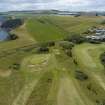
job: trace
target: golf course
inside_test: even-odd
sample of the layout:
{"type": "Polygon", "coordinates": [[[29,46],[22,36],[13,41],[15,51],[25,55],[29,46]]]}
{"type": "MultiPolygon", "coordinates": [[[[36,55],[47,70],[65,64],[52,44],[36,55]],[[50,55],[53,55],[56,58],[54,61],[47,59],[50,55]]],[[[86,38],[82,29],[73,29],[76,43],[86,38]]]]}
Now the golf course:
{"type": "Polygon", "coordinates": [[[86,36],[85,32],[86,32],[93,27],[101,27],[105,28],[105,24],[100,23],[105,20],[105,18],[100,16],[96,16],[90,17],[86,16],[72,17],[74,16],[44,15],[37,15],[29,18],[29,16],[24,18],[24,23],[21,25],[11,30],[9,34],[15,34],[18,38],[14,40],[0,42],[0,105],[105,105],[105,65],[102,64],[100,57],[105,51],[105,42],[99,43],[100,44],[87,42],[79,43],[74,43],[65,41],[66,38],[76,36],[82,36],[82,37],[86,36]],[[71,46],[72,44],[72,48],[67,48],[71,46]]]}

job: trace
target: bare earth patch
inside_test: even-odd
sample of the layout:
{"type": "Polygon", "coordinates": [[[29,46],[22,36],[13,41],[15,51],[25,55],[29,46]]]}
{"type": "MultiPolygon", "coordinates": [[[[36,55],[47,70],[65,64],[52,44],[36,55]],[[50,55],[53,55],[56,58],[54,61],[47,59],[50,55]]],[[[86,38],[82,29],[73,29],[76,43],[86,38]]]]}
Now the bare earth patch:
{"type": "Polygon", "coordinates": [[[49,60],[51,55],[49,54],[45,54],[47,55],[44,54],[42,55],[33,55],[28,57],[23,60],[23,65],[22,63],[23,68],[29,70],[31,72],[39,71],[43,70],[43,68],[47,66],[49,60]]]}
{"type": "Polygon", "coordinates": [[[0,77],[7,77],[11,75],[12,71],[10,70],[0,70],[0,77]]]}
{"type": "Polygon", "coordinates": [[[13,104],[11,105],[26,105],[26,103],[32,92],[34,88],[38,81],[39,80],[34,79],[36,80],[34,80],[28,84],[26,84],[20,92],[19,94],[13,102],[13,104]]]}

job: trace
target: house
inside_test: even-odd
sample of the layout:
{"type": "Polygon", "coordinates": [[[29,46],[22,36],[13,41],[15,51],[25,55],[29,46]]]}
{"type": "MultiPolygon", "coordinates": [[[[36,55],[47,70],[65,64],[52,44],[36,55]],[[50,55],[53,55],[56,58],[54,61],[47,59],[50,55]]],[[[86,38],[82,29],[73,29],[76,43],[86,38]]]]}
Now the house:
{"type": "Polygon", "coordinates": [[[105,29],[103,29],[99,28],[101,29],[96,29],[96,32],[105,32],[105,29]]]}
{"type": "Polygon", "coordinates": [[[95,34],[93,35],[89,35],[85,37],[86,39],[91,40],[100,41],[104,41],[105,39],[105,29],[95,29],[95,34]]]}

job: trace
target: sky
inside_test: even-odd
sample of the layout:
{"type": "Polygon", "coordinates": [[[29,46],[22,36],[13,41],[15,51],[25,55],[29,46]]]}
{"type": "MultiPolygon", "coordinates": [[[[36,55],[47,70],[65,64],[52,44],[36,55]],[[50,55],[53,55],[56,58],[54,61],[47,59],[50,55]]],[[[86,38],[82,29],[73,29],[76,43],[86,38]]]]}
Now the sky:
{"type": "Polygon", "coordinates": [[[62,10],[77,11],[105,11],[105,0],[0,0],[0,10],[1,12],[8,11],[14,11],[29,10],[44,10],[42,9],[46,10],[53,9],[62,10]]]}

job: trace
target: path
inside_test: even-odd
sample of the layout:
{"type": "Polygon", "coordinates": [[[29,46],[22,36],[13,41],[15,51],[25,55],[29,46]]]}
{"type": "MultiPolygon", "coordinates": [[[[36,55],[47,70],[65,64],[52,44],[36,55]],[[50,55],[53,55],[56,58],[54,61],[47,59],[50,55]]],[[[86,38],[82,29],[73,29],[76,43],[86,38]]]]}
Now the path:
{"type": "Polygon", "coordinates": [[[85,105],[78,92],[78,91],[75,86],[72,80],[67,77],[62,77],[64,78],[61,78],[60,84],[60,88],[58,94],[58,98],[57,101],[58,99],[57,103],[59,103],[56,105],[85,105]]]}
{"type": "Polygon", "coordinates": [[[25,85],[21,91],[20,92],[16,99],[14,101],[12,105],[26,105],[26,103],[34,88],[38,81],[39,80],[34,79],[36,80],[34,80],[30,83],[25,85]]]}

